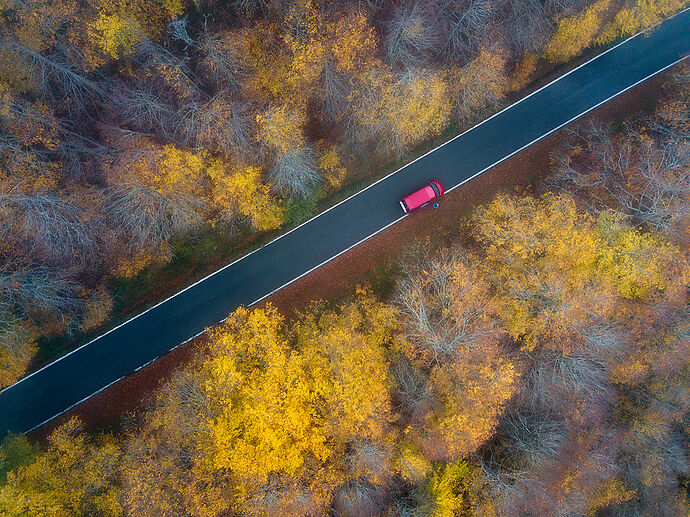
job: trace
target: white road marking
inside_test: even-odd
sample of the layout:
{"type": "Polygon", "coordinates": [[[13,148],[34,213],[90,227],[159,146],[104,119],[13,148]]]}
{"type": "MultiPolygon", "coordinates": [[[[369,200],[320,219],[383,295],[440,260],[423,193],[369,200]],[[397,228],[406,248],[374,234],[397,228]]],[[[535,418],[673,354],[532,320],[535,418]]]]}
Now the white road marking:
{"type": "Polygon", "coordinates": [[[90,395],[73,404],[64,410],[49,418],[38,424],[27,431],[23,434],[26,434],[44,425],[50,421],[58,417],[67,412],[73,408],[106,389],[121,380],[126,376],[122,376],[117,379],[106,385],[90,395]]]}
{"type": "MultiPolygon", "coordinates": [[[[473,130],[509,109],[519,104],[544,89],[559,81],[580,68],[596,60],[620,46],[652,30],[662,23],[679,15],[690,9],[687,8],[655,25],[628,38],[576,67],[461,133],[420,156],[334,205],[267,243],[204,277],[160,302],[111,329],[14,383],[0,390],[1,394],[24,381],[110,333],[172,299],[202,282],[277,241],[335,208],[395,174],[405,168],[473,130]]],[[[464,184],[523,150],[626,91],[682,61],[689,56],[685,56],[649,75],[591,107],[511,153],[447,190],[449,192],[464,184]]],[[[250,307],[259,303],[266,298],[343,254],[408,216],[409,214],[404,215],[350,246],[249,304],[250,307]]],[[[124,378],[119,378],[30,429],[29,432],[58,417],[124,378]]],[[[205,333],[205,329],[168,350],[171,351],[205,333]]],[[[133,371],[137,371],[159,358],[157,357],[133,371]]],[[[227,321],[227,317],[214,324],[227,321]]]]}

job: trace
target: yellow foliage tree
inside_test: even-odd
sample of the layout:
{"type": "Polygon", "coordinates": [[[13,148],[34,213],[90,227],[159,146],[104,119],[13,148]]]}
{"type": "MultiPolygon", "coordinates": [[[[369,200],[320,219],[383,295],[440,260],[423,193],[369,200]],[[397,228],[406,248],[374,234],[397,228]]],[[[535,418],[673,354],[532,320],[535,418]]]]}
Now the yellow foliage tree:
{"type": "Polygon", "coordinates": [[[549,195],[540,199],[500,196],[487,206],[477,211],[474,218],[476,235],[486,254],[485,273],[499,292],[502,318],[513,338],[523,340],[525,349],[532,350],[540,341],[563,342],[562,337],[571,336],[595,315],[603,316],[612,310],[613,294],[607,282],[599,277],[597,267],[603,243],[592,218],[579,210],[571,199],[549,195]]]}
{"type": "Polygon", "coordinates": [[[374,440],[384,440],[388,425],[392,419],[389,393],[387,384],[388,364],[384,354],[383,345],[390,340],[393,323],[393,314],[390,308],[375,301],[370,292],[359,289],[356,302],[346,306],[338,313],[329,311],[307,314],[296,326],[299,348],[325,354],[328,362],[330,385],[327,395],[329,433],[342,441],[366,438],[374,440]]]}
{"type": "Polygon", "coordinates": [[[88,9],[100,16],[117,16],[125,20],[130,20],[136,23],[141,29],[146,37],[156,39],[163,33],[168,23],[174,19],[184,11],[184,0],[144,0],[137,2],[133,2],[126,0],[87,0],[88,9]]]}
{"type": "Polygon", "coordinates": [[[477,503],[472,493],[472,486],[477,475],[474,468],[464,461],[456,461],[456,462],[438,465],[424,489],[425,499],[420,506],[421,514],[433,517],[452,517],[460,515],[471,515],[477,503]]]}
{"type": "MultiPolygon", "coordinates": [[[[264,101],[274,101],[283,104],[290,104],[295,97],[293,76],[290,71],[291,57],[289,51],[280,37],[278,27],[271,22],[261,21],[248,28],[238,31],[234,36],[240,43],[243,59],[249,71],[243,82],[246,91],[250,93],[251,97],[264,101]]],[[[296,98],[301,99],[301,94],[296,98]]]]}
{"type": "Polygon", "coordinates": [[[27,321],[21,321],[7,314],[0,313],[0,388],[10,385],[20,379],[29,366],[38,349],[36,342],[39,335],[38,329],[27,321]]]}
{"type": "Polygon", "coordinates": [[[453,363],[442,367],[435,367],[431,374],[431,380],[441,399],[442,408],[434,414],[427,428],[433,434],[437,431],[444,441],[448,457],[454,458],[461,457],[473,452],[493,435],[498,424],[498,419],[508,401],[517,391],[519,375],[513,363],[504,359],[498,357],[482,362],[457,360],[453,363]]]}
{"type": "Polygon", "coordinates": [[[508,87],[508,78],[505,70],[507,58],[507,53],[498,43],[481,49],[477,57],[464,67],[451,72],[449,81],[453,86],[453,95],[456,100],[457,108],[457,115],[460,120],[465,120],[475,118],[484,110],[498,103],[506,94],[508,87]]]}
{"type": "Polygon", "coordinates": [[[431,71],[409,72],[397,77],[389,67],[380,64],[358,76],[359,88],[351,95],[355,119],[369,136],[378,140],[380,148],[389,153],[402,154],[425,139],[440,134],[450,122],[452,106],[449,86],[441,74],[431,71]]]}
{"type": "Polygon", "coordinates": [[[430,461],[426,459],[422,452],[413,441],[406,439],[400,443],[399,449],[399,454],[395,461],[395,469],[404,479],[412,483],[417,484],[424,480],[432,470],[432,465],[430,461]]]}
{"type": "Polygon", "coordinates": [[[210,414],[201,379],[192,372],[179,372],[158,393],[154,407],[146,416],[142,431],[127,440],[122,469],[122,495],[123,507],[128,515],[188,515],[196,517],[214,517],[229,512],[229,500],[226,488],[228,481],[225,475],[210,468],[205,460],[208,444],[208,431],[205,420],[210,414]]]}
{"type": "Polygon", "coordinates": [[[587,513],[587,515],[595,516],[600,511],[605,509],[609,506],[617,504],[631,500],[636,494],[635,490],[630,490],[626,488],[622,480],[618,478],[613,479],[600,483],[596,491],[592,495],[587,513]]]}
{"type": "Polygon", "coordinates": [[[104,436],[95,444],[82,432],[80,422],[74,417],[51,434],[47,450],[36,458],[33,462],[8,473],[6,484],[0,488],[0,513],[7,516],[66,517],[81,515],[119,516],[123,513],[119,501],[119,490],[116,483],[120,453],[119,445],[112,437],[104,436]]]}
{"type": "Polygon", "coordinates": [[[201,197],[208,195],[208,185],[203,155],[181,149],[173,145],[168,144],[160,147],[153,146],[140,153],[135,153],[135,159],[124,163],[116,172],[115,182],[137,180],[163,194],[172,196],[180,194],[186,194],[201,197]]]}
{"type": "Polygon", "coordinates": [[[601,30],[607,13],[611,6],[613,0],[599,0],[575,16],[563,18],[558,24],[556,32],[544,48],[544,56],[552,62],[558,63],[567,61],[578,55],[593,43],[601,30]]]}
{"type": "Polygon", "coordinates": [[[214,358],[207,364],[209,399],[219,402],[218,415],[210,425],[214,447],[212,460],[215,467],[233,469],[238,475],[266,479],[271,471],[282,471],[292,476],[303,466],[307,457],[313,457],[322,462],[328,459],[331,453],[325,428],[325,416],[314,412],[314,401],[325,397],[327,383],[319,368],[310,368],[307,357],[291,349],[284,335],[283,319],[272,306],[266,309],[251,311],[241,308],[234,312],[223,326],[211,334],[214,358]]]}
{"type": "Polygon", "coordinates": [[[347,174],[347,170],[342,164],[340,154],[335,146],[328,146],[319,157],[318,162],[319,167],[324,173],[324,178],[332,188],[339,188],[341,185],[347,174]]]}
{"type": "Polygon", "coordinates": [[[88,331],[96,328],[105,322],[113,308],[114,301],[112,297],[105,286],[99,286],[91,293],[86,304],[86,313],[83,317],[80,326],[83,331],[88,331]]]}
{"type": "Polygon", "coordinates": [[[271,193],[269,187],[261,181],[261,175],[258,168],[249,166],[233,172],[229,171],[227,166],[219,161],[212,161],[208,166],[207,171],[212,183],[213,204],[219,211],[233,217],[238,214],[243,217],[249,218],[254,229],[261,231],[273,229],[280,227],[284,221],[284,211],[279,203],[271,193]]]}
{"type": "Polygon", "coordinates": [[[110,59],[118,59],[128,56],[134,52],[136,44],[139,43],[144,36],[143,31],[136,20],[117,14],[110,15],[101,13],[90,28],[91,32],[91,37],[98,52],[110,59]]]}
{"type": "Polygon", "coordinates": [[[643,233],[627,225],[622,216],[612,212],[601,212],[597,220],[597,227],[602,237],[603,246],[601,246],[597,266],[603,275],[612,281],[618,293],[625,298],[634,299],[645,299],[668,286],[672,275],[682,272],[687,267],[679,249],[661,237],[651,232],[643,233]]]}
{"type": "Polygon", "coordinates": [[[687,3],[683,0],[628,0],[622,9],[617,13],[612,22],[605,26],[601,35],[597,40],[598,43],[604,44],[612,41],[619,37],[632,34],[650,27],[658,23],[673,13],[682,9],[687,3]]]}
{"type": "Polygon", "coordinates": [[[284,105],[277,107],[271,107],[264,112],[256,115],[256,120],[259,127],[257,138],[260,143],[275,151],[284,153],[299,149],[305,145],[306,143],[303,133],[303,129],[306,118],[306,114],[304,110],[300,108],[292,108],[284,105]]]}
{"type": "Polygon", "coordinates": [[[205,392],[211,404],[212,417],[207,422],[210,438],[209,461],[213,468],[229,471],[236,486],[235,504],[249,515],[276,512],[286,515],[308,513],[304,505],[318,509],[326,504],[334,487],[341,481],[346,445],[354,439],[384,440],[391,420],[389,395],[387,389],[387,364],[381,348],[390,333],[391,313],[363,291],[354,303],[343,308],[340,314],[328,311],[310,311],[290,332],[273,306],[251,311],[241,308],[231,315],[224,325],[211,333],[212,358],[204,364],[201,375],[205,380],[205,392]],[[262,492],[271,496],[260,497],[262,492]]]}
{"type": "Polygon", "coordinates": [[[339,17],[337,21],[328,25],[327,34],[330,49],[338,69],[351,74],[360,73],[365,67],[369,65],[378,51],[378,39],[374,28],[367,19],[366,15],[362,11],[348,16],[339,17]]]}
{"type": "Polygon", "coordinates": [[[340,16],[334,21],[325,20],[313,7],[308,7],[305,26],[306,35],[302,34],[298,38],[289,34],[285,35],[285,40],[292,53],[292,59],[290,65],[290,76],[296,99],[303,103],[310,95],[322,95],[324,76],[330,74],[334,71],[350,75],[363,72],[366,66],[370,64],[377,51],[377,39],[374,29],[368,21],[363,13],[357,13],[347,16],[340,16]]]}

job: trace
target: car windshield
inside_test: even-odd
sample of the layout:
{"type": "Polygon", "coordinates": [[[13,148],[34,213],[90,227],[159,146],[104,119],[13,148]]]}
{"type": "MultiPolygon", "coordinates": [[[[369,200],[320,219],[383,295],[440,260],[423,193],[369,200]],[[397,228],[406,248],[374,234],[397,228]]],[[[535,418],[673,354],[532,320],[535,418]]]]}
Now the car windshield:
{"type": "Polygon", "coordinates": [[[432,182],[429,184],[433,190],[436,197],[438,197],[440,196],[440,192],[437,185],[434,183],[432,182]]]}

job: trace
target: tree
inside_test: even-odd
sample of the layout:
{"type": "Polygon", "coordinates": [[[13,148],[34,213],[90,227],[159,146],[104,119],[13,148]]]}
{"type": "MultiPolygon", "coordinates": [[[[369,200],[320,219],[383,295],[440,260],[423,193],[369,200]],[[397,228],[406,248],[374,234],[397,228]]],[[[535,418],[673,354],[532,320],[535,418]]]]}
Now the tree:
{"type": "Polygon", "coordinates": [[[677,0],[637,0],[626,4],[616,15],[613,20],[605,27],[602,35],[598,38],[598,42],[603,43],[607,43],[612,41],[619,37],[635,33],[652,26],[658,23],[673,13],[680,10],[684,7],[684,2],[677,0]]]}
{"type": "Polygon", "coordinates": [[[323,150],[319,157],[318,162],[319,169],[323,170],[324,179],[331,188],[339,188],[347,175],[347,169],[342,162],[342,157],[335,146],[329,146],[323,150]]]}
{"type": "Polygon", "coordinates": [[[110,436],[104,435],[95,443],[82,432],[80,421],[72,419],[50,434],[48,448],[31,462],[8,472],[6,482],[0,489],[0,509],[5,515],[17,516],[30,514],[40,516],[107,515],[117,516],[122,515],[116,482],[120,455],[119,444],[110,436]]]}
{"type": "Polygon", "coordinates": [[[40,447],[34,444],[31,444],[25,436],[10,433],[5,436],[0,444],[0,482],[5,483],[7,479],[7,473],[27,464],[40,454],[40,447]]]}
{"type": "Polygon", "coordinates": [[[275,190],[285,195],[290,194],[294,196],[304,198],[312,191],[314,186],[319,182],[321,178],[316,169],[315,156],[310,148],[307,147],[281,153],[276,156],[275,163],[269,174],[275,190]]]}
{"type": "Polygon", "coordinates": [[[108,100],[108,106],[112,108],[119,123],[127,127],[146,132],[160,135],[165,138],[171,138],[176,125],[174,108],[169,104],[169,100],[151,85],[146,85],[141,88],[131,88],[123,84],[116,84],[110,93],[108,100]]]}
{"type": "Polygon", "coordinates": [[[475,234],[485,253],[486,275],[499,294],[499,312],[512,337],[521,341],[525,349],[532,350],[540,343],[549,343],[564,347],[574,346],[577,342],[566,339],[578,334],[587,326],[610,313],[614,299],[610,287],[597,273],[597,262],[603,244],[591,218],[578,210],[574,202],[567,198],[545,195],[541,200],[500,196],[486,207],[476,211],[474,219],[475,234]]]}
{"type": "Polygon", "coordinates": [[[306,120],[306,114],[304,110],[300,108],[291,108],[285,105],[277,107],[271,106],[264,112],[256,115],[256,121],[258,125],[258,130],[257,139],[260,144],[276,152],[285,153],[304,147],[306,142],[303,131],[306,120]]]}
{"type": "Polygon", "coordinates": [[[465,461],[460,460],[452,463],[439,464],[431,476],[420,491],[417,497],[418,501],[415,510],[415,514],[433,517],[452,517],[458,515],[472,515],[477,505],[473,492],[473,485],[478,474],[476,470],[465,461]]]}
{"type": "Polygon", "coordinates": [[[220,88],[225,88],[235,93],[240,91],[241,85],[249,72],[247,64],[243,55],[239,35],[234,33],[213,33],[205,27],[202,37],[195,43],[201,55],[198,65],[202,76],[212,83],[220,88]]]}
{"type": "Polygon", "coordinates": [[[110,185],[104,190],[101,205],[108,227],[112,229],[108,236],[109,249],[114,250],[115,268],[120,274],[133,275],[151,262],[168,260],[171,255],[169,241],[174,236],[187,234],[200,225],[207,212],[206,197],[210,194],[203,156],[168,145],[159,148],[147,141],[142,143],[147,146],[125,152],[111,170],[110,185]]]}
{"type": "Polygon", "coordinates": [[[496,309],[487,285],[465,258],[443,250],[434,258],[419,261],[408,267],[398,287],[397,302],[401,310],[403,332],[407,340],[405,351],[409,358],[424,365],[433,397],[429,394],[421,373],[415,370],[413,363],[399,362],[393,371],[398,384],[397,396],[401,401],[404,415],[410,417],[414,430],[412,437],[433,458],[457,458],[472,452],[491,437],[506,403],[516,391],[519,374],[514,364],[499,357],[498,340],[501,330],[493,313],[496,309]]]}
{"type": "Polygon", "coordinates": [[[249,120],[240,106],[221,96],[215,96],[202,105],[193,102],[183,107],[180,114],[180,129],[182,140],[200,149],[206,149],[228,156],[237,156],[250,154],[253,149],[250,133],[249,120]]]}
{"type": "Polygon", "coordinates": [[[505,70],[506,62],[506,53],[498,44],[481,49],[478,56],[464,67],[453,71],[454,96],[457,100],[457,116],[462,121],[476,119],[477,115],[497,105],[504,97],[508,89],[508,81],[505,70]]]}
{"type": "Polygon", "coordinates": [[[93,226],[89,224],[86,210],[72,201],[58,198],[54,195],[46,193],[38,193],[31,195],[10,192],[6,194],[0,194],[0,209],[6,217],[6,224],[1,233],[7,239],[13,241],[13,245],[23,250],[24,254],[44,263],[63,267],[68,270],[72,267],[79,266],[86,268],[92,267],[96,260],[97,244],[93,226]]]}
{"type": "MultiPolygon", "coordinates": [[[[295,347],[290,346],[284,322],[273,307],[251,311],[239,308],[223,326],[212,333],[212,358],[202,367],[213,416],[207,423],[211,444],[209,460],[216,469],[228,469],[237,488],[235,506],[248,513],[277,512],[282,514],[315,513],[326,504],[332,491],[342,480],[342,468],[348,443],[369,445],[361,453],[378,449],[366,439],[376,442],[384,440],[391,417],[386,385],[387,367],[380,346],[389,338],[392,322],[390,312],[365,293],[361,293],[357,301],[343,308],[340,314],[327,311],[310,312],[294,327],[295,347]]],[[[367,456],[349,454],[354,468],[368,468],[362,462],[367,456]]]]}
{"type": "Polygon", "coordinates": [[[599,215],[597,223],[604,240],[597,266],[606,277],[610,278],[618,294],[626,298],[637,298],[648,299],[658,292],[662,292],[670,285],[674,270],[680,273],[687,268],[677,247],[669,243],[656,234],[637,231],[627,224],[621,215],[609,212],[604,212],[599,215]]]}
{"type": "Polygon", "coordinates": [[[401,156],[411,148],[427,138],[441,133],[450,121],[452,108],[448,84],[440,74],[425,70],[409,70],[397,77],[388,67],[382,66],[366,72],[357,78],[358,86],[352,95],[353,111],[349,129],[351,141],[368,143],[376,139],[378,149],[385,154],[401,156]]]}
{"type": "Polygon", "coordinates": [[[295,90],[295,86],[290,71],[291,56],[277,27],[274,23],[266,21],[259,21],[251,26],[237,32],[232,37],[241,44],[241,54],[246,65],[248,72],[242,82],[243,89],[248,97],[260,102],[274,102],[282,105],[291,103],[295,99],[304,99],[300,92],[295,90]]]}
{"type": "Polygon", "coordinates": [[[479,46],[486,36],[487,30],[490,25],[492,16],[495,8],[489,0],[443,0],[437,3],[439,11],[437,15],[443,27],[443,38],[445,45],[442,49],[443,55],[448,59],[463,63],[469,61],[475,54],[479,46]]]}
{"type": "Polygon", "coordinates": [[[288,34],[285,39],[292,53],[292,60],[289,67],[289,79],[294,90],[293,102],[304,103],[317,100],[321,108],[319,116],[332,123],[340,121],[347,108],[347,99],[350,92],[350,79],[355,74],[363,72],[370,63],[377,52],[377,35],[363,13],[342,14],[335,20],[325,18],[317,12],[311,11],[309,16],[312,20],[308,25],[308,37],[294,37],[288,34]]]}
{"type": "Polygon", "coordinates": [[[453,459],[465,456],[475,451],[492,437],[498,426],[498,420],[508,402],[518,390],[519,371],[511,361],[498,357],[491,357],[481,362],[458,359],[448,365],[433,367],[430,380],[438,394],[440,405],[426,425],[429,435],[427,448],[439,448],[441,457],[453,459]]]}
{"type": "Polygon", "coordinates": [[[167,196],[140,182],[130,181],[113,185],[106,190],[103,200],[103,209],[109,225],[113,230],[111,246],[115,249],[122,246],[126,252],[123,273],[130,271],[126,276],[131,276],[150,263],[170,258],[169,240],[174,236],[186,233],[199,225],[199,199],[178,192],[174,196],[167,196]],[[131,271],[126,255],[146,258],[131,271]]]}
{"type": "Polygon", "coordinates": [[[11,306],[6,299],[0,299],[0,388],[10,385],[20,379],[26,371],[38,349],[36,342],[38,331],[29,321],[18,319],[10,313],[11,306]]]}
{"type": "Polygon", "coordinates": [[[497,340],[500,328],[493,314],[496,308],[489,292],[489,287],[471,266],[471,260],[464,257],[458,252],[441,250],[434,258],[413,258],[405,265],[404,274],[398,283],[396,300],[401,312],[404,333],[409,343],[417,349],[427,364],[442,363],[447,358],[462,354],[470,354],[497,340]]]}
{"type": "Polygon", "coordinates": [[[277,107],[270,107],[265,113],[257,115],[257,122],[259,126],[258,141],[275,153],[275,163],[269,175],[277,192],[284,194],[292,194],[299,197],[305,197],[320,179],[315,164],[315,157],[311,148],[306,143],[302,128],[305,122],[305,112],[301,109],[291,109],[286,106],[277,107]]]}
{"type": "Polygon", "coordinates": [[[547,59],[553,62],[565,62],[578,55],[589,46],[593,44],[603,25],[605,17],[611,6],[611,0],[599,0],[575,16],[561,19],[558,23],[556,32],[544,48],[544,54],[547,59]]]}
{"type": "Polygon", "coordinates": [[[441,41],[441,35],[431,13],[423,3],[411,1],[393,7],[391,18],[383,23],[387,33],[383,43],[387,63],[394,67],[415,68],[426,65],[431,61],[441,41]]]}
{"type": "Polygon", "coordinates": [[[558,170],[552,184],[558,188],[575,194],[588,205],[598,209],[605,207],[621,210],[648,227],[667,234],[678,230],[688,210],[688,194],[690,190],[690,180],[685,173],[689,158],[686,144],[676,129],[666,126],[670,134],[652,136],[641,129],[628,134],[614,136],[607,127],[592,126],[584,130],[574,131],[570,141],[562,152],[556,155],[558,170]]]}
{"type": "Polygon", "coordinates": [[[81,305],[77,297],[77,284],[69,272],[60,269],[41,266],[16,266],[3,265],[0,269],[0,298],[4,309],[20,318],[34,319],[38,321],[51,316],[67,321],[77,314],[81,305]]]}
{"type": "Polygon", "coordinates": [[[538,0],[510,0],[507,5],[508,12],[506,16],[506,34],[510,48],[519,56],[527,52],[537,50],[550,35],[553,29],[552,22],[544,4],[538,0]]]}
{"type": "Polygon", "coordinates": [[[203,387],[203,379],[194,371],[178,372],[157,394],[155,403],[144,415],[141,430],[128,438],[124,454],[122,469],[123,488],[122,493],[123,507],[128,514],[155,514],[160,515],[185,514],[202,517],[221,515],[230,509],[225,487],[228,481],[224,475],[208,467],[204,461],[208,440],[207,419],[212,415],[210,404],[203,387]]]}
{"type": "Polygon", "coordinates": [[[218,160],[210,164],[207,170],[213,184],[213,202],[216,209],[220,211],[221,215],[232,220],[236,218],[248,218],[251,222],[253,228],[259,231],[274,229],[282,225],[284,217],[283,210],[279,203],[271,194],[268,186],[262,183],[259,168],[251,167],[229,170],[227,166],[218,160]]]}
{"type": "Polygon", "coordinates": [[[115,59],[120,59],[132,55],[135,51],[136,45],[145,37],[141,28],[136,20],[119,14],[109,14],[101,13],[91,27],[94,45],[98,52],[106,58],[115,59]]]}

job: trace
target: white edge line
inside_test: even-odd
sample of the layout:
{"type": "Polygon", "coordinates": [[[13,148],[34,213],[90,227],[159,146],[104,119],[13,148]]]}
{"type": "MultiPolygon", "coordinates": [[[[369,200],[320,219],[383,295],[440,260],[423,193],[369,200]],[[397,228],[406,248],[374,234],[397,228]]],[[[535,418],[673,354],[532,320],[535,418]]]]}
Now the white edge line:
{"type": "MultiPolygon", "coordinates": [[[[345,202],[353,198],[412,164],[477,128],[507,110],[517,105],[551,85],[559,81],[584,66],[598,59],[631,40],[651,31],[668,20],[675,18],[690,9],[689,7],[636,34],[629,37],[617,44],[553,80],[461,133],[425,153],[325,210],[292,229],[230,263],[200,279],[183,289],[91,340],[1,390],[1,394],[46,369],[50,367],[96,341],[199,284],[204,281],[268,246],[321,216],[345,202]]],[[[527,146],[545,137],[602,104],[642,82],[685,59],[686,56],[655,72],[576,116],[560,126],[539,137],[527,146]]],[[[448,190],[447,193],[470,180],[513,155],[526,147],[524,146],[448,190]]],[[[247,306],[254,305],[266,297],[304,275],[303,274],[247,306]]],[[[201,334],[206,330],[174,346],[171,351],[201,334]]],[[[347,251],[345,249],[328,260],[332,259],[347,251]]],[[[368,236],[376,235],[380,230],[368,236]]]]}
{"type": "Polygon", "coordinates": [[[106,385],[90,395],[73,404],[64,410],[38,424],[22,434],[26,434],[44,425],[54,419],[58,417],[97,394],[123,379],[126,376],[122,376],[117,379],[106,385]]]}

